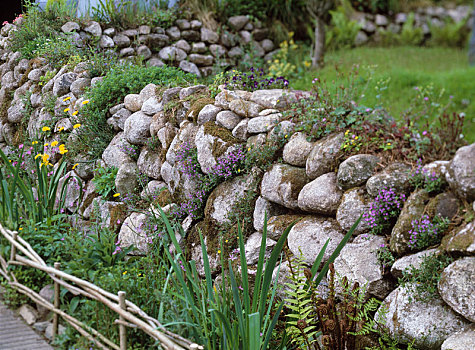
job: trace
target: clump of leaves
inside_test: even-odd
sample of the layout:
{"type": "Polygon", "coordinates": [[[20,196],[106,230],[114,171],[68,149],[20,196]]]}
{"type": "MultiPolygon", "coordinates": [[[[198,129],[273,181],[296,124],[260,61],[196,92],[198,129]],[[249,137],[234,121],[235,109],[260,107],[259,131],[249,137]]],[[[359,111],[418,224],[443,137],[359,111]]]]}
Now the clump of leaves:
{"type": "Polygon", "coordinates": [[[104,168],[100,167],[95,170],[95,174],[93,179],[94,185],[95,183],[96,192],[100,195],[105,199],[110,198],[115,191],[115,179],[117,175],[118,169],[114,167],[104,168]]]}

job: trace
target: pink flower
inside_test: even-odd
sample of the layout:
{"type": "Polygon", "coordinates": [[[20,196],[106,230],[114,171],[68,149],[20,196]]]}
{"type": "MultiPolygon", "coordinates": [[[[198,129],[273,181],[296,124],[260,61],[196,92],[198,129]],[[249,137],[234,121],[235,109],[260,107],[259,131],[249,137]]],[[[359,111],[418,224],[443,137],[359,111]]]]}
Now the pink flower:
{"type": "Polygon", "coordinates": [[[428,97],[424,97],[424,100],[427,101],[430,99],[428,97]]]}
{"type": "Polygon", "coordinates": [[[9,23],[8,21],[5,21],[1,24],[4,25],[5,25],[9,23]]]}

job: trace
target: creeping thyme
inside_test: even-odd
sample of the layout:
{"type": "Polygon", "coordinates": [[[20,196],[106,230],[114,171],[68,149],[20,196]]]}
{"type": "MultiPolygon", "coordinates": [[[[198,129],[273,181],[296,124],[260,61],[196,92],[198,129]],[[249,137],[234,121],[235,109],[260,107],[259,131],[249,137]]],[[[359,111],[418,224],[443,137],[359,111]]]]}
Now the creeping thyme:
{"type": "Polygon", "coordinates": [[[416,167],[410,174],[409,179],[411,183],[416,189],[421,188],[430,193],[435,193],[440,192],[443,186],[443,179],[437,176],[435,172],[430,172],[426,169],[423,168],[422,164],[422,160],[419,158],[417,161],[416,167]]]}
{"type": "Polygon", "coordinates": [[[363,219],[370,225],[372,234],[378,234],[392,227],[402,208],[405,198],[405,194],[396,194],[395,190],[391,188],[382,188],[372,203],[371,203],[369,211],[363,214],[363,219]]]}
{"type": "Polygon", "coordinates": [[[232,90],[236,89],[241,90],[250,91],[250,92],[264,89],[287,88],[289,85],[289,81],[282,76],[276,77],[266,77],[263,69],[261,68],[255,69],[254,67],[250,67],[250,72],[246,73],[233,70],[229,75],[228,73],[224,79],[224,85],[227,89],[232,90]]]}
{"type": "Polygon", "coordinates": [[[430,221],[428,215],[424,215],[418,220],[413,220],[411,224],[412,226],[411,230],[409,231],[410,235],[410,239],[408,244],[410,248],[415,249],[423,249],[436,244],[440,243],[442,233],[448,228],[449,219],[443,218],[436,216],[433,221],[430,221]]]}

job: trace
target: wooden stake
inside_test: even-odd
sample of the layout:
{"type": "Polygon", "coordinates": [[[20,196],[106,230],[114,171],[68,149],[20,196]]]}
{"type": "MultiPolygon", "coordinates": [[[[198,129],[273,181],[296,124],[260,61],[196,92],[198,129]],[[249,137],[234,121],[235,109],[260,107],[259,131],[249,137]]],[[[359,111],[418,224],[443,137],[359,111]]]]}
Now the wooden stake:
{"type": "MultiPolygon", "coordinates": [[[[54,308],[59,309],[60,303],[60,287],[59,283],[55,282],[54,283],[54,308]]],[[[54,313],[53,318],[53,328],[52,335],[53,341],[58,333],[58,327],[59,315],[56,313],[54,313]]],[[[61,265],[58,261],[54,263],[54,268],[59,271],[61,265]]]]}
{"type": "MultiPolygon", "coordinates": [[[[120,318],[121,323],[119,323],[120,346],[120,350],[127,350],[126,328],[125,324],[125,320],[123,316],[119,316],[120,318]]],[[[118,292],[119,302],[119,307],[124,310],[126,310],[126,294],[123,290],[118,292]]]]}
{"type": "MultiPolygon", "coordinates": [[[[10,259],[11,261],[15,261],[16,255],[16,246],[13,244],[12,243],[11,250],[11,254],[10,259]]],[[[17,239],[17,232],[15,231],[13,231],[12,234],[13,241],[16,241],[17,239]]]]}

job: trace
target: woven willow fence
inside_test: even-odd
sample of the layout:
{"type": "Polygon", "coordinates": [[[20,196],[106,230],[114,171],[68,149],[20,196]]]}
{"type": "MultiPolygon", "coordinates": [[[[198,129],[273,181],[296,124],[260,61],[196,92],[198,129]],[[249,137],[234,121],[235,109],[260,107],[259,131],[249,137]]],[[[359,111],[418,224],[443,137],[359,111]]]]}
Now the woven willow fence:
{"type": "Polygon", "coordinates": [[[205,348],[167,330],[155,319],[148,315],[136,305],[125,298],[125,292],[119,291],[117,295],[106,291],[96,285],[73,276],[60,270],[60,264],[55,262],[54,267],[48,266],[26,241],[20,237],[16,231],[11,231],[5,228],[0,223],[0,232],[11,244],[10,261],[0,255],[0,273],[15,290],[27,296],[36,303],[53,312],[53,337],[57,335],[59,315],[83,336],[94,343],[99,348],[105,350],[111,349],[118,350],[127,350],[126,327],[136,328],[141,330],[154,339],[166,350],[197,350],[205,348]],[[80,295],[100,302],[120,316],[114,323],[119,327],[119,345],[108,339],[96,330],[88,326],[60,309],[60,285],[76,296],[80,295]],[[27,266],[47,273],[54,283],[54,300],[53,304],[31,289],[20,283],[8,267],[10,265],[16,265],[27,266]]]}

